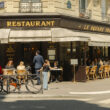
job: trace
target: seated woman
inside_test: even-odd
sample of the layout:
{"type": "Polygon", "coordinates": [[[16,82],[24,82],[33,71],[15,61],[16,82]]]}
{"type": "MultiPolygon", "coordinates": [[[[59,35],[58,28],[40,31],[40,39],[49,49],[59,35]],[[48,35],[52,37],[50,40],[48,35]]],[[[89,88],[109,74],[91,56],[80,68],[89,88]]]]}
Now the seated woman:
{"type": "Polygon", "coordinates": [[[9,60],[5,67],[7,69],[14,69],[13,60],[9,60]]]}
{"type": "Polygon", "coordinates": [[[19,85],[21,82],[21,80],[22,78],[25,84],[25,80],[26,76],[25,78],[26,73],[26,69],[23,61],[20,61],[20,63],[17,67],[17,72],[19,81],[19,85]]]}
{"type": "Polygon", "coordinates": [[[26,70],[25,66],[23,61],[20,61],[20,63],[17,67],[17,70],[26,70]]]}
{"type": "Polygon", "coordinates": [[[3,69],[3,74],[6,75],[14,75],[15,73],[15,69],[13,64],[13,60],[9,60],[5,67],[5,69],[3,69]]]}

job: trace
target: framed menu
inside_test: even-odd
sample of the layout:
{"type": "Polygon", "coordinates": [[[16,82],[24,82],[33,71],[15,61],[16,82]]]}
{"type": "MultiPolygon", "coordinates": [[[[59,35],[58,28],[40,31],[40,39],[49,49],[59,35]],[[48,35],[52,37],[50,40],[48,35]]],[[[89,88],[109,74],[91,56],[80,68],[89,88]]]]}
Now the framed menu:
{"type": "Polygon", "coordinates": [[[48,51],[48,55],[56,55],[56,50],[54,49],[49,49],[48,51]]]}

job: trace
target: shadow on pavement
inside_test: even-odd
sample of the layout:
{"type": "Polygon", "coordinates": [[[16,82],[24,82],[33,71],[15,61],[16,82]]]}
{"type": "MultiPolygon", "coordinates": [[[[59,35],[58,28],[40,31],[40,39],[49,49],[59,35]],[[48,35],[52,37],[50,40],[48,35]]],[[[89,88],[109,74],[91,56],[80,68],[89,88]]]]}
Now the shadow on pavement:
{"type": "Polygon", "coordinates": [[[110,108],[108,108],[100,107],[99,105],[87,103],[82,101],[70,100],[20,100],[12,102],[10,102],[10,100],[7,102],[1,99],[0,100],[0,110],[110,110],[110,108]]]}

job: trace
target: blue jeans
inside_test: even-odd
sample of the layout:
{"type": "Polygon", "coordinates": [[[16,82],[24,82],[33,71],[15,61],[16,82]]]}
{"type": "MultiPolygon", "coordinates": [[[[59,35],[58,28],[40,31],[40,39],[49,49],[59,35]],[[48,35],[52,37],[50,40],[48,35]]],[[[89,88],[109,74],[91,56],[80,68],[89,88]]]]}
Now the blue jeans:
{"type": "Polygon", "coordinates": [[[44,72],[42,73],[43,75],[43,89],[48,89],[48,72],[44,72]]]}
{"type": "Polygon", "coordinates": [[[39,68],[34,70],[36,71],[35,72],[37,76],[37,84],[40,84],[40,72],[37,71],[41,69],[39,68]]]}

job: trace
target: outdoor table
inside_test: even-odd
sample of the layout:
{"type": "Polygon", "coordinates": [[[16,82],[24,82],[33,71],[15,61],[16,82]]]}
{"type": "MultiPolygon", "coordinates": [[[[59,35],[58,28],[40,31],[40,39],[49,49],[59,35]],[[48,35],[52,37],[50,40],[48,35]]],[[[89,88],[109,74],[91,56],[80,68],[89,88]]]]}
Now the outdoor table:
{"type": "MultiPolygon", "coordinates": [[[[61,68],[53,68],[49,71],[51,71],[51,76],[53,71],[54,72],[56,72],[54,73],[58,76],[59,71],[63,72],[63,69],[61,68]]],[[[58,79],[56,77],[56,82],[58,82],[58,79]]],[[[52,79],[51,78],[51,80],[52,80],[52,79]]]]}

